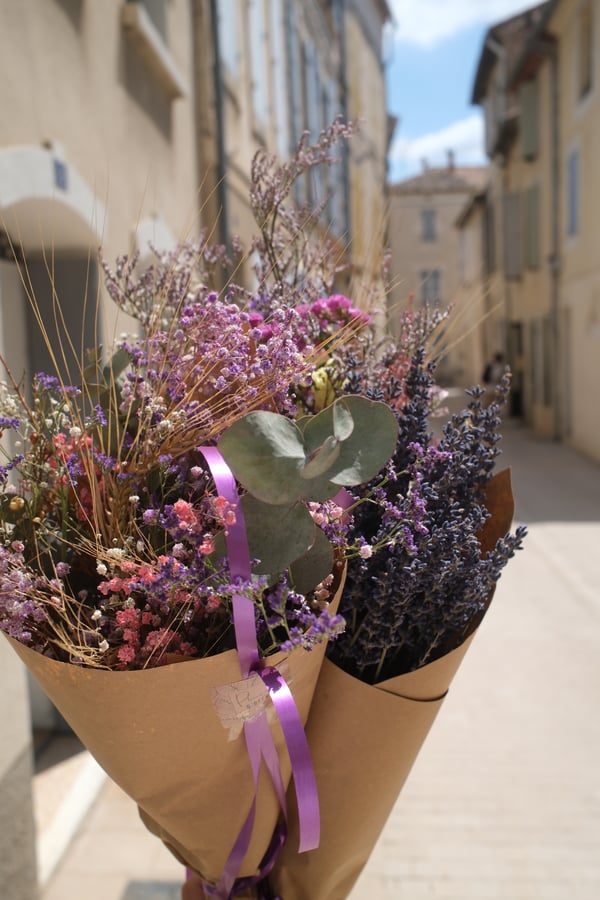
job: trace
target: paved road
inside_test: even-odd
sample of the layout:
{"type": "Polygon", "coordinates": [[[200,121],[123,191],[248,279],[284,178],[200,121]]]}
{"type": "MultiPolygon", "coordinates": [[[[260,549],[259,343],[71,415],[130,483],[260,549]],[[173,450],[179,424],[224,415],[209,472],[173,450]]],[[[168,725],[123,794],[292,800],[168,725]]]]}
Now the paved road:
{"type": "Polygon", "coordinates": [[[596,900],[600,895],[600,592],[598,586],[600,542],[600,468],[564,446],[539,439],[511,422],[506,425],[502,461],[512,466],[518,520],[530,526],[526,547],[506,568],[490,610],[462,666],[368,866],[351,896],[353,900],[596,900]]]}
{"type": "MultiPolygon", "coordinates": [[[[352,895],[352,900],[595,900],[600,896],[600,596],[598,581],[600,546],[600,469],[568,448],[536,437],[512,422],[506,425],[503,461],[512,466],[518,520],[530,525],[526,548],[506,569],[490,610],[464,662],[371,859],[352,895]]],[[[43,895],[48,900],[177,900],[181,870],[157,841],[142,830],[131,803],[110,783],[104,790],[43,895]]]]}

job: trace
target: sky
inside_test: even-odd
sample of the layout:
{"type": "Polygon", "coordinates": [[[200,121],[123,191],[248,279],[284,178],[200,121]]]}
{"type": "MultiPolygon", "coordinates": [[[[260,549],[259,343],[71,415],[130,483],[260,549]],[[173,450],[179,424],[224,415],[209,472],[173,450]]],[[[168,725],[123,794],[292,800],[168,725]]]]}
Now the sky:
{"type": "Polygon", "coordinates": [[[446,165],[448,150],[453,150],[457,165],[486,165],[483,143],[483,123],[481,107],[471,105],[473,84],[487,29],[492,25],[535,5],[535,0],[387,0],[394,20],[385,51],[388,111],[399,119],[390,148],[389,161],[391,182],[398,181],[419,173],[424,159],[430,167],[446,165]]]}

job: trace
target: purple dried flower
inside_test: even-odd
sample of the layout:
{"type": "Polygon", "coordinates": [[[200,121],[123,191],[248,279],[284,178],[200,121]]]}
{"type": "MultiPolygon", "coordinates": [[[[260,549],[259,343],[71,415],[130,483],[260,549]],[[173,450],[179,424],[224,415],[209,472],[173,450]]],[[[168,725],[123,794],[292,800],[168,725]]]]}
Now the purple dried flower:
{"type": "Polygon", "coordinates": [[[508,377],[499,384],[496,403],[485,409],[481,403],[481,392],[474,390],[465,412],[449,420],[437,445],[428,427],[433,395],[433,367],[426,362],[423,349],[416,350],[399,393],[406,399],[398,414],[399,436],[395,453],[381,478],[357,493],[369,500],[358,504],[354,512],[352,528],[359,551],[350,560],[340,611],[348,621],[347,630],[327,651],[337,664],[365,681],[374,682],[414,669],[458,646],[482,618],[494,586],[506,562],[520,547],[526,530],[521,527],[498,542],[495,548],[482,558],[477,536],[488,516],[483,500],[483,491],[491,476],[498,452],[500,408],[508,393],[508,377]],[[370,557],[359,550],[366,545],[377,549],[370,557]]]}

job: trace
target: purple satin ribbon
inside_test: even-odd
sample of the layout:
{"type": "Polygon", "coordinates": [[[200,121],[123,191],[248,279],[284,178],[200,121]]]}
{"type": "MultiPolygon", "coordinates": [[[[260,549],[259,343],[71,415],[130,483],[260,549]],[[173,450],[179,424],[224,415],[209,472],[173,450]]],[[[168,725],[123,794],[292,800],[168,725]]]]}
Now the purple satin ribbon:
{"type": "MultiPolygon", "coordinates": [[[[316,781],[302,721],[289,687],[278,670],[261,664],[256,637],[254,603],[243,594],[234,594],[232,602],[234,630],[242,674],[244,678],[255,672],[263,679],[279,719],[290,759],[298,807],[299,827],[299,852],[314,849],[320,844],[320,816],[316,781]]],[[[254,797],[249,812],[231,851],[217,886],[205,885],[207,895],[227,900],[238,891],[240,878],[236,884],[236,877],[250,843],[255,816],[261,758],[265,760],[284,816],[287,820],[286,801],[277,752],[264,710],[259,716],[244,723],[244,734],[255,786],[254,797]]],[[[251,569],[247,535],[235,479],[231,471],[216,447],[201,447],[201,451],[211,471],[218,493],[226,499],[235,513],[235,523],[227,527],[226,542],[232,582],[250,583],[251,569]]],[[[270,851],[272,859],[265,862],[265,868],[271,868],[282,842],[270,851]]],[[[261,865],[261,870],[254,883],[264,879],[267,873],[261,865]]]]}

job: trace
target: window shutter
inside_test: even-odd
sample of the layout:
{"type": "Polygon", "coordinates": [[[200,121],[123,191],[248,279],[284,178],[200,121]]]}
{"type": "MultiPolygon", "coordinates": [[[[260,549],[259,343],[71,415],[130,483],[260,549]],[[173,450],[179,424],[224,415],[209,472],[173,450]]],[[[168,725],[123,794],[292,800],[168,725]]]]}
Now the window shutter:
{"type": "Polygon", "coordinates": [[[537,79],[523,83],[520,88],[520,131],[522,154],[524,159],[533,160],[537,157],[539,150],[539,130],[538,121],[539,117],[538,106],[538,83],[537,79]]]}
{"type": "Polygon", "coordinates": [[[520,278],[522,267],[522,254],[521,249],[522,245],[521,224],[521,197],[516,191],[504,195],[504,260],[505,276],[509,279],[520,278]]]}
{"type": "Polygon", "coordinates": [[[279,157],[283,160],[288,156],[289,148],[289,135],[286,68],[285,63],[284,36],[284,22],[282,18],[282,8],[280,2],[270,1],[270,26],[272,46],[271,71],[271,79],[274,95],[274,108],[277,150],[279,157]]]}
{"type": "MultiPolygon", "coordinates": [[[[337,161],[328,168],[330,194],[328,207],[329,223],[333,236],[341,236],[347,233],[347,225],[344,212],[345,208],[344,199],[345,194],[344,179],[344,166],[342,162],[343,147],[336,150],[337,161]]],[[[341,104],[338,93],[338,87],[336,81],[330,78],[325,85],[325,125],[330,123],[341,113],[341,104]]]]}
{"type": "Polygon", "coordinates": [[[572,150],[568,157],[567,164],[567,234],[572,237],[578,233],[579,223],[579,154],[578,150],[572,150]]]}
{"type": "Polygon", "coordinates": [[[422,235],[421,236],[423,241],[428,242],[433,242],[436,238],[436,226],[435,209],[423,209],[421,213],[422,235]]]}
{"type": "Polygon", "coordinates": [[[496,241],[495,218],[495,209],[493,204],[490,200],[486,198],[484,214],[482,220],[483,239],[482,244],[485,250],[485,271],[488,276],[496,270],[496,241]]]}
{"type": "Polygon", "coordinates": [[[315,46],[311,40],[306,40],[304,47],[305,73],[305,86],[307,121],[307,126],[313,141],[317,139],[320,131],[321,123],[320,81],[318,68],[318,64],[315,46]]]}
{"type": "Polygon", "coordinates": [[[233,76],[237,76],[239,68],[239,48],[237,35],[238,21],[237,11],[235,5],[234,0],[219,0],[218,7],[219,33],[219,51],[221,60],[228,72],[233,76]]]}
{"type": "Polygon", "coordinates": [[[248,8],[249,22],[251,79],[252,106],[256,126],[260,129],[265,129],[268,122],[268,91],[266,63],[267,59],[265,35],[265,27],[262,0],[250,0],[248,8]]]}
{"type": "MultiPolygon", "coordinates": [[[[290,153],[293,153],[303,133],[304,128],[303,93],[301,75],[301,64],[299,39],[295,8],[293,0],[287,0],[286,7],[287,60],[288,72],[289,100],[290,153]]],[[[307,201],[305,179],[299,177],[294,183],[294,200],[300,205],[307,201]]]]}
{"type": "Polygon", "coordinates": [[[525,214],[526,218],[525,227],[525,253],[527,266],[531,269],[538,269],[540,264],[540,189],[539,184],[534,184],[528,190],[526,196],[526,203],[525,214]]]}
{"type": "Polygon", "coordinates": [[[429,305],[439,303],[441,298],[441,277],[439,269],[433,270],[423,270],[419,273],[421,301],[422,305],[429,305]]]}
{"type": "MultiPolygon", "coordinates": [[[[315,45],[311,40],[307,39],[303,44],[304,78],[304,89],[306,116],[306,126],[312,142],[317,141],[321,128],[321,94],[318,62],[315,45]]],[[[310,198],[313,205],[319,204],[324,197],[324,187],[323,182],[324,166],[315,166],[308,172],[308,179],[310,190],[310,198]]]]}
{"type": "Polygon", "coordinates": [[[293,0],[288,0],[286,7],[287,54],[290,115],[290,138],[291,150],[293,151],[303,132],[302,89],[300,78],[300,52],[296,16],[293,0]]]}
{"type": "Polygon", "coordinates": [[[582,98],[588,94],[592,86],[593,80],[594,58],[594,24],[592,8],[592,0],[588,0],[581,6],[579,22],[579,97],[582,98]]]}

